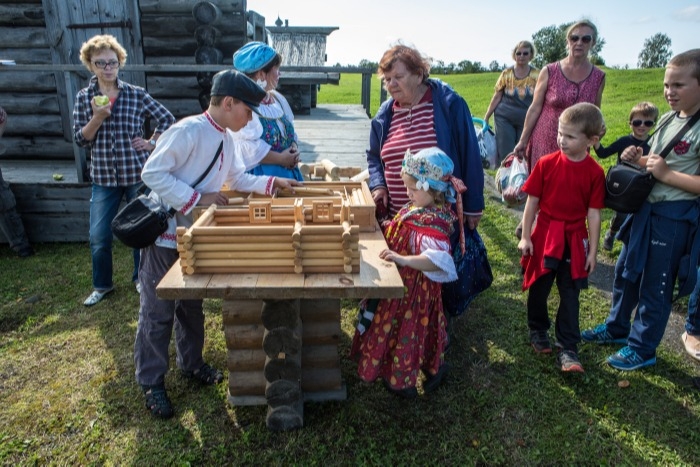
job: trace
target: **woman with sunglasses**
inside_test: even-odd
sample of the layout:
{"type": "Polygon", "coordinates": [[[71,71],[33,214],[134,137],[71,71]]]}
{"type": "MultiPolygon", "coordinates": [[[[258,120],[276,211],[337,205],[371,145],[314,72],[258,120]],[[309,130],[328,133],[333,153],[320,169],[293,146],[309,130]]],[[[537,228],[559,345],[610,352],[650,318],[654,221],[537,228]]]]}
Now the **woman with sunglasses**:
{"type": "MultiPolygon", "coordinates": [[[[641,147],[643,151],[643,155],[648,155],[650,148],[648,142],[650,130],[655,126],[659,111],[657,107],[651,102],[640,102],[631,109],[629,117],[629,123],[632,133],[619,138],[608,147],[604,147],[599,141],[594,147],[597,156],[602,159],[617,153],[617,163],[621,163],[621,157],[623,150],[630,146],[641,147]]],[[[615,237],[627,215],[613,210],[613,215],[610,222],[610,226],[606,233],[602,244],[602,248],[608,251],[612,250],[615,237]]]]}
{"type": "MultiPolygon", "coordinates": [[[[584,102],[592,103],[600,108],[605,82],[605,73],[593,64],[589,57],[590,51],[597,39],[597,28],[590,20],[580,20],[569,27],[566,32],[568,54],[563,59],[545,66],[539,74],[532,103],[527,112],[521,137],[513,151],[520,157],[526,157],[530,171],[541,157],[558,150],[557,137],[559,116],[567,108],[577,103],[584,102]]],[[[520,239],[521,227],[519,223],[515,233],[520,239]]]]}
{"type": "MultiPolygon", "coordinates": [[[[84,302],[85,307],[95,305],[113,290],[112,241],[111,223],[124,197],[129,201],[137,196],[141,184],[141,170],[160,135],[175,122],[174,116],[143,89],[118,79],[119,69],[126,63],[127,52],[113,35],[97,35],[85,42],[80,49],[80,60],[93,75],[87,87],[77,92],[73,114],[74,142],[83,147],[89,147],[91,156],[90,171],[92,186],[90,205],[90,245],[92,260],[93,291],[84,302]],[[150,137],[145,136],[144,124],[148,118],[154,119],[157,126],[150,137]]],[[[132,280],[140,294],[140,285],[138,281],[139,250],[133,250],[134,266],[132,280]]]]}
{"type": "Polygon", "coordinates": [[[512,55],[515,65],[507,68],[502,72],[495,86],[495,90],[484,119],[488,125],[490,117],[494,114],[495,130],[499,161],[512,152],[521,135],[527,110],[532,102],[539,71],[529,64],[536,52],[534,45],[528,41],[520,41],[513,50],[512,55]]]}

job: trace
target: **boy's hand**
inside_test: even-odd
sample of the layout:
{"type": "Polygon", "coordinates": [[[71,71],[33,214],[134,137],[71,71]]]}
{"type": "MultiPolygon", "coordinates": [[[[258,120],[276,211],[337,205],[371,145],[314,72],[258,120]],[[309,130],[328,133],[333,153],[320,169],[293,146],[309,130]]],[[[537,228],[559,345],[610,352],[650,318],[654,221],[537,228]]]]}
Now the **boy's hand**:
{"type": "Polygon", "coordinates": [[[625,149],[624,149],[620,157],[625,162],[635,163],[641,158],[643,154],[643,150],[641,147],[633,146],[629,146],[625,149]]]}
{"type": "Polygon", "coordinates": [[[533,254],[533,245],[531,241],[531,240],[523,238],[519,241],[518,246],[518,250],[521,252],[522,256],[528,256],[533,254]]]}
{"type": "Polygon", "coordinates": [[[589,275],[592,274],[595,269],[597,262],[596,255],[591,253],[589,253],[586,259],[585,268],[589,275]]]}
{"type": "Polygon", "coordinates": [[[646,162],[646,166],[647,172],[649,172],[658,180],[663,182],[664,177],[670,170],[667,164],[665,159],[660,156],[656,154],[650,154],[646,162]]]}
{"type": "Polygon", "coordinates": [[[294,179],[283,178],[279,177],[274,178],[273,186],[278,189],[289,190],[293,192],[293,188],[291,187],[298,186],[303,186],[303,183],[294,179]]]}

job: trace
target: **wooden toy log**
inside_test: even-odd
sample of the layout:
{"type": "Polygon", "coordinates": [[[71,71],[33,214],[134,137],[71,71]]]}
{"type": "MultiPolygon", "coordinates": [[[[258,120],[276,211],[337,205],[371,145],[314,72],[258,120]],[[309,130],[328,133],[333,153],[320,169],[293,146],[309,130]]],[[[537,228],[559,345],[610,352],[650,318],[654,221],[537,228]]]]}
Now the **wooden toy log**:
{"type": "Polygon", "coordinates": [[[303,401],[303,395],[299,381],[277,380],[267,384],[265,390],[265,396],[268,406],[272,408],[293,404],[294,404],[301,400],[303,401]]]}
{"type": "Polygon", "coordinates": [[[216,209],[216,205],[212,204],[211,206],[201,213],[199,217],[187,231],[182,236],[183,242],[189,242],[192,240],[193,230],[197,228],[197,227],[210,225],[214,218],[214,213],[216,209]]]}
{"type": "MultiPolygon", "coordinates": [[[[189,275],[196,274],[237,274],[260,273],[291,274],[295,274],[294,267],[281,266],[269,267],[258,267],[252,272],[250,267],[228,267],[195,267],[185,267],[181,269],[183,274],[189,275]]],[[[312,273],[331,273],[344,272],[342,271],[319,271],[317,270],[312,273]]],[[[358,270],[353,272],[359,272],[359,267],[358,270]]]]}
{"type": "Polygon", "coordinates": [[[263,251],[251,251],[250,248],[246,251],[234,251],[236,252],[219,250],[209,251],[201,251],[189,250],[180,254],[180,258],[187,259],[241,259],[265,259],[288,258],[295,258],[295,252],[288,245],[286,249],[263,251]]]}
{"type": "Polygon", "coordinates": [[[294,226],[289,226],[252,226],[230,227],[191,227],[188,233],[192,232],[195,236],[222,236],[243,237],[273,235],[291,235],[294,226]]]}
{"type": "Polygon", "coordinates": [[[324,188],[306,187],[297,186],[290,189],[282,189],[278,190],[278,195],[285,196],[292,196],[297,197],[301,195],[323,195],[332,196],[336,193],[332,189],[328,188],[324,188]]]}
{"type": "Polygon", "coordinates": [[[338,166],[331,161],[327,159],[321,159],[321,164],[324,168],[327,175],[333,180],[339,180],[339,170],[338,166]]]}
{"type": "MultiPolygon", "coordinates": [[[[239,237],[211,235],[197,237],[193,242],[182,243],[184,249],[192,249],[205,251],[209,249],[208,244],[220,245],[232,251],[240,249],[242,244],[245,248],[249,248],[249,244],[246,240],[239,237]]],[[[289,235],[259,235],[255,237],[255,242],[259,244],[275,244],[284,243],[289,241],[289,235]]]]}
{"type": "MultiPolygon", "coordinates": [[[[245,200],[244,198],[240,197],[231,197],[233,198],[228,198],[228,205],[240,205],[244,204],[245,200]]],[[[221,212],[217,212],[217,217],[220,213],[221,212]]]]}
{"type": "Polygon", "coordinates": [[[293,258],[251,259],[200,259],[196,258],[180,259],[180,266],[215,267],[223,267],[228,266],[249,268],[250,272],[259,266],[261,267],[286,266],[293,265],[293,258]]]}
{"type": "Polygon", "coordinates": [[[260,315],[260,319],[265,328],[270,329],[281,327],[296,328],[299,318],[299,309],[300,303],[298,298],[294,300],[264,300],[262,304],[260,315]]]}

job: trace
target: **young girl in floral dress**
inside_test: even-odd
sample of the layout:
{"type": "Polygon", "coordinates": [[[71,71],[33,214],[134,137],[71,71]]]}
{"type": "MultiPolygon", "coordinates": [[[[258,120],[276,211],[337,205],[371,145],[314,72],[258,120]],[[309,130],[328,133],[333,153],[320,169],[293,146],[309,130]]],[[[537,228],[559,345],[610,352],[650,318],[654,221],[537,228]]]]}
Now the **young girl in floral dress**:
{"type": "MultiPolygon", "coordinates": [[[[466,189],[462,181],[452,176],[454,165],[450,158],[437,147],[422,150],[413,156],[408,150],[403,161],[401,174],[410,200],[386,226],[385,235],[389,248],[379,253],[382,259],[396,263],[405,286],[404,298],[377,300],[376,307],[362,306],[360,320],[352,345],[351,356],[358,358],[358,374],[363,381],[372,382],[380,377],[389,392],[411,399],[417,396],[416,385],[421,371],[425,374],[424,391],[429,392],[437,388],[447,374],[448,368],[444,361],[444,350],[448,340],[441,296],[441,283],[454,281],[457,277],[450,249],[450,234],[456,216],[449,207],[457,200],[457,213],[462,217],[461,196],[455,196],[466,189]]],[[[464,233],[460,227],[460,247],[464,249],[464,233]]],[[[464,225],[461,218],[458,225],[464,225]]]]}

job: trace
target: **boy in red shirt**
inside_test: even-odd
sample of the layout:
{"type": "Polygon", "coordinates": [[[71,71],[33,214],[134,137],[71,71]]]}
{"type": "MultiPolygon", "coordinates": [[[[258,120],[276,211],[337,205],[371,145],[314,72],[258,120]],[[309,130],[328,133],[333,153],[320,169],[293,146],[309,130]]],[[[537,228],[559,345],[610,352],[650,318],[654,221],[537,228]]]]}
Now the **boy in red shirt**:
{"type": "Polygon", "coordinates": [[[527,304],[530,341],[536,353],[551,353],[552,349],[547,332],[550,326],[547,299],[556,278],[560,301],[555,321],[556,346],[558,350],[557,363],[564,372],[584,372],[577,353],[577,346],[580,341],[579,314],[579,291],[587,286],[587,277],[595,269],[601,222],[600,210],[604,207],[605,177],[602,167],[589,155],[588,148],[598,143],[604,121],[598,107],[588,103],[578,103],[565,110],[560,117],[557,140],[560,150],[542,157],[534,167],[523,189],[528,195],[523,215],[523,232],[518,247],[522,254],[521,262],[524,272],[523,290],[529,289],[527,304]],[[536,216],[537,222],[533,229],[536,216]]]}

